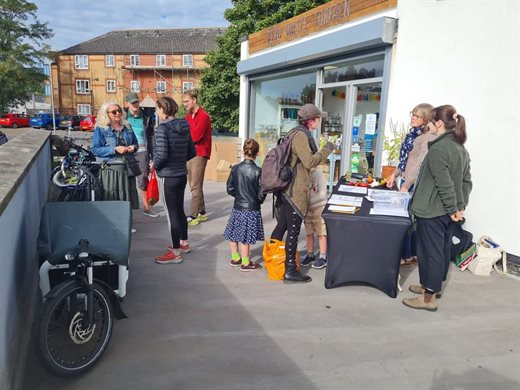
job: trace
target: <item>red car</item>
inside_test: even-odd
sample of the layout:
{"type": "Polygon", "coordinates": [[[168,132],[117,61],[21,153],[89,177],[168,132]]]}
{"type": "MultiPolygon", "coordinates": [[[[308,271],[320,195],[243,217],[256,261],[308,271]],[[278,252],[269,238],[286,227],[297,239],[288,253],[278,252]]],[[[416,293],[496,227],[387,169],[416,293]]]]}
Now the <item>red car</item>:
{"type": "Polygon", "coordinates": [[[5,113],[7,114],[2,114],[0,118],[0,127],[10,127],[14,128],[23,127],[29,127],[29,122],[30,118],[27,116],[21,114],[13,113],[5,113]]]}
{"type": "Polygon", "coordinates": [[[96,116],[94,115],[87,115],[81,121],[79,126],[80,130],[87,131],[93,131],[95,124],[96,116]]]}

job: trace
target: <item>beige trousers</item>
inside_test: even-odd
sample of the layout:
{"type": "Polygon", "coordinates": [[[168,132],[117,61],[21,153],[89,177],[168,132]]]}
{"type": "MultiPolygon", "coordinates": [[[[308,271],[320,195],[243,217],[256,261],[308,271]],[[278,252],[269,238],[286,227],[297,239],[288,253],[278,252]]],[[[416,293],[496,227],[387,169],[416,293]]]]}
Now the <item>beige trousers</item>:
{"type": "Polygon", "coordinates": [[[191,207],[190,216],[197,217],[199,213],[206,211],[205,206],[203,190],[203,184],[206,166],[208,160],[204,157],[200,156],[196,156],[187,162],[188,179],[190,187],[191,193],[191,207]]]}

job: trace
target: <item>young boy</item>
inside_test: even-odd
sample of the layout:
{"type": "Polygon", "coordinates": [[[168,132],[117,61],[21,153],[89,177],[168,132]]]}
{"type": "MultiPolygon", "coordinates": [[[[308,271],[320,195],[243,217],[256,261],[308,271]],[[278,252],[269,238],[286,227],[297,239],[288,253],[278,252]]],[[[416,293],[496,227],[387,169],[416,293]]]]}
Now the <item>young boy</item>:
{"type": "Polygon", "coordinates": [[[311,171],[310,203],[304,223],[305,225],[307,245],[307,255],[301,262],[301,266],[308,267],[312,262],[312,267],[316,269],[321,269],[326,267],[327,259],[327,235],[325,223],[321,216],[327,201],[327,184],[324,173],[314,167],[311,171]],[[319,248],[319,257],[315,260],[314,249],[314,232],[318,236],[319,248]]]}

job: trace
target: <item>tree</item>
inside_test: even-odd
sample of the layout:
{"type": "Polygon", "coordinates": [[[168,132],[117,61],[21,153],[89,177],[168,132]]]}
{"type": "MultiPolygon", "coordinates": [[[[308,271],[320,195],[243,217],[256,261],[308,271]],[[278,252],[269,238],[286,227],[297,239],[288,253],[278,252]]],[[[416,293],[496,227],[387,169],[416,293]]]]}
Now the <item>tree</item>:
{"type": "Polygon", "coordinates": [[[47,77],[41,71],[41,65],[46,57],[47,48],[43,41],[52,37],[52,31],[47,27],[47,23],[42,23],[37,20],[36,15],[37,6],[25,0],[0,0],[0,113],[19,104],[26,102],[33,92],[42,91],[44,81],[47,77]]]}
{"type": "Polygon", "coordinates": [[[205,59],[209,67],[202,70],[200,94],[201,103],[211,116],[214,128],[222,128],[237,132],[238,128],[239,106],[239,77],[236,72],[236,65],[240,58],[240,43],[241,37],[248,35],[300,14],[317,6],[325,3],[330,0],[296,0],[292,1],[280,0],[232,0],[234,7],[226,10],[224,16],[231,23],[226,32],[217,38],[218,49],[209,52],[205,59]]]}

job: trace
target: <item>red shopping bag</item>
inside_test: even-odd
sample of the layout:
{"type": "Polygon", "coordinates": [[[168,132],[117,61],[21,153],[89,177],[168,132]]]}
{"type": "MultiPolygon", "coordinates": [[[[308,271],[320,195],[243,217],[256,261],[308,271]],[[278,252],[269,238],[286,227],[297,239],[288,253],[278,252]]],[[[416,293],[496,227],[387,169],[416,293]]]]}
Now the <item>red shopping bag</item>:
{"type": "Polygon", "coordinates": [[[159,198],[159,193],[158,182],[155,169],[156,168],[152,167],[150,173],[150,175],[146,193],[146,197],[148,201],[150,206],[152,206],[158,202],[159,198]]]}

